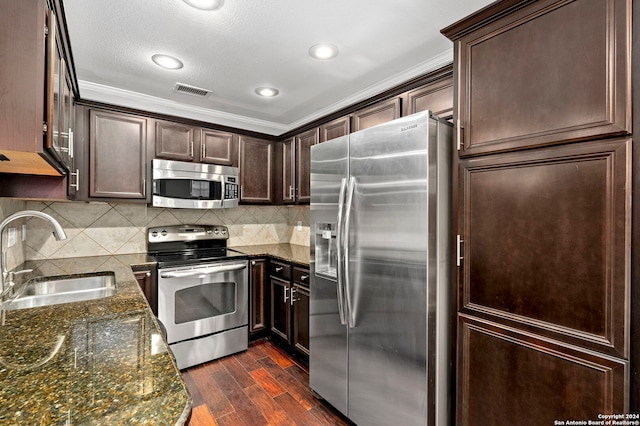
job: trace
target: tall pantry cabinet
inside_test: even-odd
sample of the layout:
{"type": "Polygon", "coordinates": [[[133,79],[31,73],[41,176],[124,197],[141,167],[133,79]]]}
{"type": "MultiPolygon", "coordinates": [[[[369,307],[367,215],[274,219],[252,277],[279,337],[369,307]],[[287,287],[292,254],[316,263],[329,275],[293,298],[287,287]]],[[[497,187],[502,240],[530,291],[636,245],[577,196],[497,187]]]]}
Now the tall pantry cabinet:
{"type": "Polygon", "coordinates": [[[538,426],[560,420],[598,420],[598,415],[637,412],[637,403],[632,400],[632,310],[635,306],[632,295],[632,217],[631,0],[506,0],[497,2],[441,31],[454,42],[454,120],[458,142],[456,232],[459,236],[457,278],[456,424],[461,426],[512,424],[538,426]]]}

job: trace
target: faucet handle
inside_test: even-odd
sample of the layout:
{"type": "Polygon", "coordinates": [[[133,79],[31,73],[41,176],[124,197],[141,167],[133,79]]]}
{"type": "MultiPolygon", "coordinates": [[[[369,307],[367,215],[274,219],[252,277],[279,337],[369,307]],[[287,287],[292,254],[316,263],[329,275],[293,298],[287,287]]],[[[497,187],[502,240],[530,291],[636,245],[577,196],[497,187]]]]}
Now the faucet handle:
{"type": "Polygon", "coordinates": [[[14,280],[16,275],[22,274],[29,273],[33,271],[33,269],[23,269],[25,270],[16,271],[12,271],[8,272],[7,281],[6,285],[11,286],[15,285],[14,284],[14,280]]]}

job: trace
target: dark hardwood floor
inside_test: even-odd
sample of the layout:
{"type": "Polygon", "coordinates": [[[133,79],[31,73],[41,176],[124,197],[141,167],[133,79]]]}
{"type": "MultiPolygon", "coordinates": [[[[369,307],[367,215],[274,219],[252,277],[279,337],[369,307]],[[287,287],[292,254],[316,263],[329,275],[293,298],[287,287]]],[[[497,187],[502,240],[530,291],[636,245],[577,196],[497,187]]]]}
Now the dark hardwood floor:
{"type": "Polygon", "coordinates": [[[297,363],[270,341],[261,341],[251,344],[247,351],[187,369],[181,372],[193,399],[193,412],[188,426],[235,425],[251,426],[264,425],[280,426],[285,425],[351,425],[334,410],[313,396],[309,387],[308,371],[306,367],[297,363]]]}

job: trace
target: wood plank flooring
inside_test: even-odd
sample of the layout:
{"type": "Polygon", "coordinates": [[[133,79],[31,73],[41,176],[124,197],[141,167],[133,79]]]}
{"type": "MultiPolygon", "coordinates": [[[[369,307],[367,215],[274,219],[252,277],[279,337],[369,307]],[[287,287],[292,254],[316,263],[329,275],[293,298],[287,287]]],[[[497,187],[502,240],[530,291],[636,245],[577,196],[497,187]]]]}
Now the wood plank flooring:
{"type": "Polygon", "coordinates": [[[281,425],[319,426],[326,425],[353,425],[322,401],[315,398],[310,391],[307,368],[297,363],[270,341],[261,341],[251,344],[247,351],[184,370],[182,374],[193,399],[193,410],[188,426],[232,425],[236,426],[281,425]]]}

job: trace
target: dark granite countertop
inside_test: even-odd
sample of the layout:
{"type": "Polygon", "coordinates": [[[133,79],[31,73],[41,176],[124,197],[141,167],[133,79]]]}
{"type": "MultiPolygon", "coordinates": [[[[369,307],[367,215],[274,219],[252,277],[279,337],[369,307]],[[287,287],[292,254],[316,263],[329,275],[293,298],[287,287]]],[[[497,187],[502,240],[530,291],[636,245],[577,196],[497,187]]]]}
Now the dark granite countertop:
{"type": "Polygon", "coordinates": [[[284,243],[280,244],[271,244],[244,246],[231,246],[230,249],[252,256],[269,256],[291,262],[306,266],[309,266],[310,258],[310,247],[306,246],[284,243]]]}
{"type": "Polygon", "coordinates": [[[0,331],[0,424],[23,425],[184,425],[189,416],[192,401],[156,321],[132,273],[131,266],[154,265],[153,261],[144,254],[88,257],[24,262],[19,269],[33,268],[34,272],[25,277],[89,274],[101,271],[111,271],[115,273],[117,291],[115,295],[101,299],[18,310],[3,311],[4,316],[0,331]]]}

